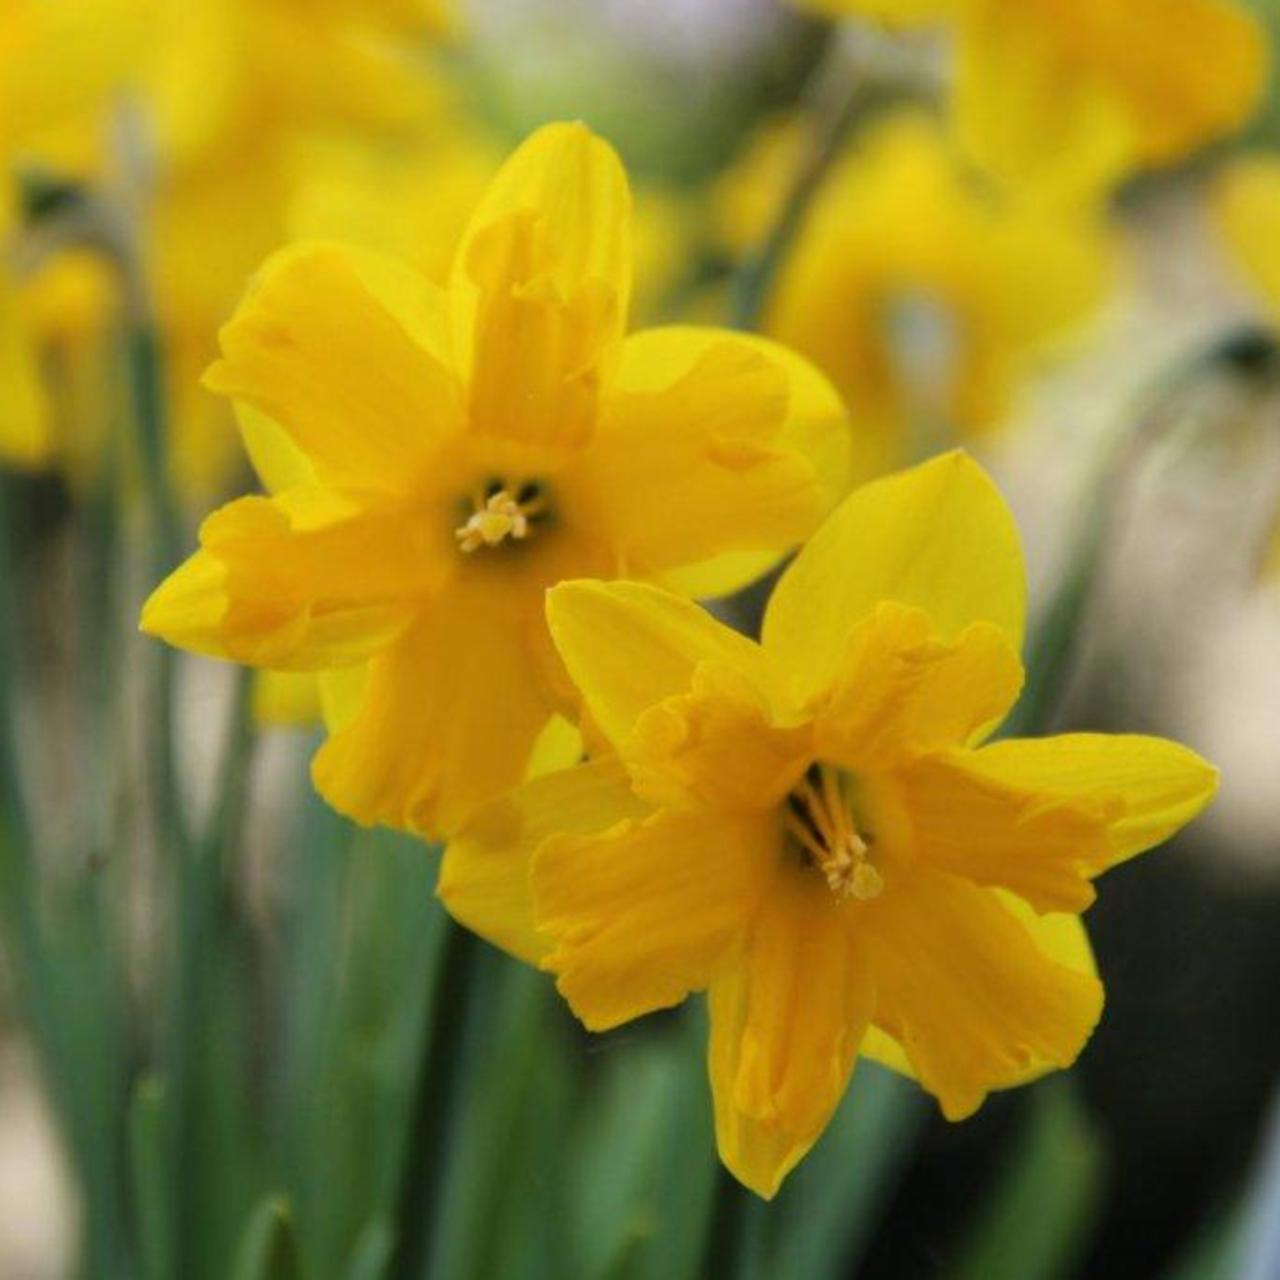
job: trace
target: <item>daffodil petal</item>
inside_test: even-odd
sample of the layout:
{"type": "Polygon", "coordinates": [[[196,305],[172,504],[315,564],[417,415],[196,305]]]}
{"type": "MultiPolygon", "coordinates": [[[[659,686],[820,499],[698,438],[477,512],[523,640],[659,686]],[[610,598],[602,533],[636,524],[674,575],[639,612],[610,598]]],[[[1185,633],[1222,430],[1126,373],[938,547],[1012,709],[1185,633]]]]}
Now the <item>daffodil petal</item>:
{"type": "Polygon", "coordinates": [[[371,663],[359,710],[318,751],[311,771],[318,790],[334,808],[363,824],[381,823],[432,837],[451,834],[478,806],[521,782],[537,739],[554,709],[538,679],[526,633],[535,617],[487,615],[448,589],[435,598],[416,623],[371,663]]]}
{"type": "Polygon", "coordinates": [[[817,704],[817,754],[856,771],[866,768],[882,769],[923,752],[965,745],[983,736],[1008,712],[1022,685],[1022,667],[1004,632],[990,623],[972,623],[950,642],[940,641],[932,618],[920,609],[884,602],[854,627],[838,678],[817,704]]]}
{"type": "Polygon", "coordinates": [[[432,536],[416,525],[420,517],[395,508],[344,509],[337,495],[325,490],[293,490],[276,498],[250,497],[237,500],[211,515],[201,527],[201,550],[157,588],[142,609],[142,631],[196,652],[279,670],[312,671],[355,663],[384,646],[409,622],[416,600],[433,590],[444,568],[431,552],[432,536]]]}
{"type": "Polygon", "coordinates": [[[692,991],[705,988],[725,962],[767,886],[778,858],[779,832],[772,818],[727,818],[717,813],[656,813],[640,821],[628,820],[597,836],[557,835],[546,841],[534,856],[532,878],[537,926],[555,945],[541,963],[556,975],[558,988],[587,1028],[601,1031],[681,1001],[692,991]]]}
{"type": "Polygon", "coordinates": [[[761,690],[771,690],[776,677],[761,648],[721,623],[695,604],[651,585],[629,582],[604,583],[586,580],[560,583],[547,594],[547,618],[554,643],[595,724],[615,748],[624,743],[640,715],[669,696],[688,692],[698,663],[714,662],[742,673],[761,690]]]}
{"type": "MultiPolygon", "coordinates": [[[[734,376],[730,384],[744,382],[752,363],[745,357],[751,352],[785,382],[785,409],[768,442],[775,450],[807,460],[818,482],[821,511],[827,512],[846,495],[855,471],[864,474],[854,456],[855,433],[851,428],[845,408],[832,385],[813,364],[779,344],[757,336],[709,328],[673,326],[643,331],[626,339],[612,394],[633,407],[672,399],[713,351],[721,352],[707,372],[734,376]]],[[[696,564],[688,561],[696,539],[659,572],[657,580],[682,594],[700,598],[726,595],[763,574],[778,558],[776,537],[772,548],[724,551],[696,564]]],[[[750,406],[729,423],[731,436],[742,436],[744,425],[761,420],[758,407],[750,406]]],[[[730,495],[737,520],[752,504],[744,490],[730,495]]],[[[671,405],[679,422],[688,423],[693,405],[671,405]]],[[[652,430],[631,447],[655,445],[652,430]]],[[[738,538],[744,546],[751,528],[744,528],[738,538]]],[[[689,497],[698,498],[692,484],[699,477],[691,475],[689,497]]],[[[704,510],[709,518],[717,509],[709,502],[704,510]]],[[[664,493],[664,510],[670,510],[671,497],[664,493]]],[[[649,558],[638,548],[637,558],[642,564],[649,558]]],[[[708,424],[705,412],[700,425],[704,431],[708,424]]],[[[766,375],[758,364],[757,381],[766,375]]],[[[677,471],[665,475],[668,484],[677,471]]]]}
{"type": "Polygon", "coordinates": [[[436,892],[452,916],[468,928],[526,962],[537,964],[546,954],[551,943],[535,927],[530,875],[533,857],[544,842],[554,836],[586,836],[606,831],[625,821],[643,819],[651,809],[630,790],[625,770],[616,758],[607,758],[543,775],[481,808],[448,843],[442,863],[436,892]]]}
{"type": "Polygon", "coordinates": [[[885,600],[918,607],[930,614],[943,641],[951,640],[972,623],[987,622],[1004,630],[1015,652],[1020,649],[1025,616],[1025,579],[1018,534],[1009,510],[987,474],[963,453],[954,452],[858,489],[846,499],[804,547],[780,580],[765,613],[763,647],[798,676],[806,693],[817,693],[837,676],[853,628],[885,600]]]}
{"type": "Polygon", "coordinates": [[[718,1147],[724,1163],[739,1180],[765,1199],[774,1196],[784,1178],[818,1139],[843,1095],[874,1007],[874,979],[841,911],[822,883],[784,868],[752,925],[738,961],[713,981],[708,992],[711,1029],[708,1062],[713,1093],[718,1147]]]}
{"type": "Polygon", "coordinates": [[[713,808],[738,813],[767,810],[781,802],[812,760],[812,734],[809,724],[777,725],[759,688],[734,668],[707,662],[695,668],[689,693],[669,697],[643,713],[620,750],[635,788],[645,798],[669,808],[713,808]]]}
{"type": "Polygon", "coordinates": [[[242,441],[251,463],[264,488],[272,494],[303,486],[314,486],[317,482],[315,470],[308,458],[294,442],[286,431],[253,406],[242,402],[235,405],[235,414],[242,441]]]}
{"type": "Polygon", "coordinates": [[[324,482],[399,494],[429,480],[432,460],[441,443],[461,428],[460,394],[448,369],[443,326],[443,298],[438,288],[399,263],[368,251],[338,245],[310,244],[284,249],[267,262],[237,312],[220,333],[223,356],[206,374],[207,387],[255,407],[284,430],[324,482]]]}
{"type": "Polygon", "coordinates": [[[1109,848],[1108,830],[1098,807],[1081,798],[1052,797],[1038,791],[1007,786],[970,766],[975,753],[953,752],[916,761],[902,772],[902,800],[911,815],[914,846],[921,860],[979,884],[1009,889],[1041,911],[1084,911],[1096,896],[1087,871],[1109,848]]]}
{"type": "Polygon", "coordinates": [[[1025,740],[1010,739],[988,745],[968,756],[965,763],[974,776],[993,785],[1014,788],[1045,803],[1072,802],[1090,805],[1105,823],[1109,837],[1106,848],[1088,862],[1091,875],[1099,873],[1166,840],[1193,819],[1209,804],[1218,789],[1218,771],[1190,749],[1169,740],[1149,736],[1080,733],[1025,740]]]}
{"type": "MultiPolygon", "coordinates": [[[[563,483],[577,496],[581,519],[592,528],[604,529],[631,573],[650,577],[738,552],[762,553],[761,568],[809,534],[829,504],[813,458],[785,439],[791,414],[793,369],[763,346],[728,333],[709,338],[697,331],[658,330],[633,336],[624,343],[620,373],[606,401],[599,431],[582,457],[565,473],[563,483]],[[664,381],[655,376],[658,366],[668,371],[664,381]],[[653,518],[658,503],[663,517],[653,518]]],[[[797,418],[791,435],[815,432],[814,417],[797,418]]],[[[815,456],[827,441],[816,428],[815,456]]]]}
{"type": "MultiPolygon", "coordinates": [[[[1039,914],[1020,898],[1010,893],[996,891],[1003,904],[1022,924],[1036,946],[1046,958],[1088,978],[1097,978],[1098,972],[1094,955],[1083,921],[1076,915],[1068,913],[1039,914]]],[[[861,1054],[900,1074],[915,1079],[915,1073],[903,1047],[882,1029],[873,1025],[869,1027],[859,1050],[861,1054]]],[[[1054,1064],[1032,1057],[1024,1074],[1011,1080],[1010,1085],[1024,1084],[1055,1069],[1054,1064]]]]}
{"type": "Polygon", "coordinates": [[[948,1119],[963,1119],[977,1109],[988,1092],[1024,1079],[1032,1068],[1065,1068],[1073,1063],[1100,1017],[1103,995],[1099,981],[1049,958],[997,891],[974,886],[952,876],[917,868],[909,882],[901,881],[862,912],[861,920],[877,983],[875,1023],[904,1048],[917,1079],[936,1097],[948,1119]]]}
{"type": "MultiPolygon", "coordinates": [[[[476,243],[497,225],[533,225],[548,257],[537,274],[562,302],[603,289],[612,299],[604,342],[617,342],[624,328],[631,285],[631,196],[625,172],[614,150],[581,123],[554,123],[533,132],[507,160],[494,177],[474,213],[457,252],[450,292],[452,327],[460,369],[471,370],[480,327],[485,324],[485,284],[474,278],[476,243]]],[[[535,283],[514,259],[509,274],[489,281],[487,286],[503,292],[535,283]]]]}

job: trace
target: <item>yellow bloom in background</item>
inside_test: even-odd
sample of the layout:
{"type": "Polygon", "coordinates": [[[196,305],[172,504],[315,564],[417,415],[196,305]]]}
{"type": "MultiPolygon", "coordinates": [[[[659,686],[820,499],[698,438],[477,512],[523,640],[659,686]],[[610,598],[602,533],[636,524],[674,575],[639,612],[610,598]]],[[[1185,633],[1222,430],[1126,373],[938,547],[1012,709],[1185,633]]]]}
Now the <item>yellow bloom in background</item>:
{"type": "MultiPolygon", "coordinates": [[[[1094,309],[1105,290],[1112,262],[1105,232],[1092,221],[1051,215],[1041,208],[1005,201],[972,186],[931,117],[909,110],[875,123],[826,178],[779,274],[764,315],[764,331],[813,359],[838,385],[858,422],[871,428],[877,470],[986,431],[1004,420],[1023,376],[1094,309]]],[[[777,135],[768,144],[764,182],[777,182],[777,135]]]]}
{"type": "Polygon", "coordinates": [[[314,779],[329,803],[354,818],[428,832],[448,831],[472,806],[520,780],[535,742],[567,695],[542,617],[545,588],[568,576],[642,576],[709,593],[735,589],[808,534],[847,483],[848,433],[839,399],[812,367],[767,341],[722,331],[670,327],[624,336],[631,284],[630,203],[626,177],[613,151],[581,125],[555,125],[539,130],[514,154],[488,188],[459,246],[447,292],[399,261],[350,247],[311,243],[273,257],[222,336],[223,358],[208,374],[208,385],[247,407],[258,467],[273,495],[235,501],[204,522],[200,550],[155,592],[143,613],[143,628],[185,648],[270,669],[324,672],[331,735],[314,762],[314,779]]]}
{"type": "Polygon", "coordinates": [[[24,468],[43,468],[64,454],[66,411],[74,404],[100,410],[107,396],[90,394],[83,374],[102,352],[85,350],[72,357],[69,346],[76,335],[102,339],[101,280],[106,270],[87,253],[75,253],[67,262],[42,261],[33,270],[20,261],[22,178],[90,179],[105,170],[108,112],[125,90],[152,7],[151,0],[9,0],[0,9],[0,384],[4,391],[0,415],[0,462],[24,468]],[[50,365],[66,373],[70,384],[51,389],[47,375],[50,365]]]}
{"type": "Polygon", "coordinates": [[[1266,85],[1266,40],[1259,24],[1242,6],[1227,0],[949,0],[802,0],[807,6],[829,14],[859,15],[914,25],[939,21],[954,24],[956,50],[953,110],[957,135],[970,154],[992,173],[1011,184],[1030,185],[1057,199],[1081,199],[1103,190],[1135,169],[1170,164],[1239,129],[1257,109],[1266,85]]]}
{"type": "Polygon", "coordinates": [[[0,387],[4,388],[3,400],[0,404],[0,463],[28,467],[44,465],[52,447],[50,427],[36,360],[21,305],[20,284],[10,264],[16,218],[9,192],[0,184],[0,387]]]}
{"type": "Polygon", "coordinates": [[[349,0],[325,0],[301,5],[294,0],[162,0],[156,34],[145,72],[144,102],[163,162],[170,166],[229,160],[243,147],[261,160],[265,150],[306,130],[331,129],[376,132],[392,128],[416,128],[430,113],[438,91],[435,80],[422,72],[422,52],[413,42],[433,35],[437,24],[425,7],[401,3],[354,3],[349,0]]]}
{"type": "Polygon", "coordinates": [[[156,9],[156,0],[7,0],[0,10],[0,164],[18,163],[78,176],[98,171],[103,165],[107,130],[106,109],[124,94],[156,9]]]}
{"type": "Polygon", "coordinates": [[[38,370],[44,452],[31,462],[43,466],[56,466],[74,489],[85,490],[100,473],[103,454],[111,434],[128,410],[120,381],[118,357],[119,275],[115,266],[97,249],[71,246],[54,253],[22,277],[18,296],[23,328],[34,348],[38,370]]]}
{"type": "Polygon", "coordinates": [[[1268,308],[1273,322],[1280,326],[1280,155],[1259,153],[1241,158],[1228,166],[1219,178],[1215,195],[1217,218],[1228,247],[1268,308]]]}
{"type": "Polygon", "coordinates": [[[1094,899],[1098,874],[1165,839],[1204,808],[1216,788],[1216,772],[1188,749],[1156,738],[1083,734],[982,745],[1016,700],[1022,680],[1023,570],[1014,522],[989,478],[957,452],[855,491],[785,571],[767,609],[761,645],[729,630],[697,607],[648,584],[570,582],[549,593],[550,630],[589,713],[617,753],[534,781],[479,811],[447,849],[438,891],[453,915],[491,940],[548,970],[586,1027],[602,1031],[707,989],[711,1015],[710,1071],[720,1152],[734,1175],[768,1197],[824,1130],[861,1052],[913,1074],[952,1120],[970,1115],[989,1092],[1073,1063],[1098,1019],[1104,996],[1078,916],[1094,899]]]}

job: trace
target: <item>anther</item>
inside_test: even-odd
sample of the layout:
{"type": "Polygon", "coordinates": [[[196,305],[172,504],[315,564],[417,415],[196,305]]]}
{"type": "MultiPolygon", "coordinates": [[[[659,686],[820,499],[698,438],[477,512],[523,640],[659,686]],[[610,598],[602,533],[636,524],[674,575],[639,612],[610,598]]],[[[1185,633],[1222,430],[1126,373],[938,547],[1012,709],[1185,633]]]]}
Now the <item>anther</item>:
{"type": "Polygon", "coordinates": [[[831,891],[839,897],[866,901],[877,897],[883,889],[883,878],[870,860],[870,846],[855,826],[847,798],[834,770],[821,765],[817,770],[817,784],[809,777],[803,778],[792,793],[786,815],[786,829],[824,877],[831,891]]]}
{"type": "Polygon", "coordinates": [[[529,518],[524,509],[504,488],[490,494],[481,508],[473,513],[468,521],[453,531],[460,548],[467,552],[477,551],[482,547],[495,547],[509,538],[522,539],[529,535],[529,518]]]}
{"type": "Polygon", "coordinates": [[[481,548],[498,546],[508,539],[523,540],[530,534],[530,521],[546,509],[541,487],[535,483],[523,484],[515,497],[500,482],[491,481],[473,501],[475,508],[468,520],[454,531],[460,548],[464,553],[471,553],[481,548]]]}

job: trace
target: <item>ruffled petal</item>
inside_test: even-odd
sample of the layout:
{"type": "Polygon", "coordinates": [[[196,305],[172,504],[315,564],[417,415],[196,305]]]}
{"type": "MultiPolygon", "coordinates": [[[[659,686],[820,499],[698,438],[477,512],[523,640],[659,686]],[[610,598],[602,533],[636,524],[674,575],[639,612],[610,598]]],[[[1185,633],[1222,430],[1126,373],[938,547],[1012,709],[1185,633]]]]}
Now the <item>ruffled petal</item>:
{"type": "MultiPolygon", "coordinates": [[[[1068,913],[1038,914],[1021,898],[1010,893],[995,891],[1001,902],[1021,923],[1037,948],[1047,959],[1087,978],[1096,979],[1098,975],[1097,965],[1084,923],[1078,916],[1068,913]]],[[[873,1025],[867,1031],[858,1052],[898,1073],[916,1079],[915,1073],[903,1047],[881,1028],[873,1025]]],[[[1029,1062],[1025,1073],[1010,1080],[1011,1086],[1027,1083],[1057,1068],[1052,1063],[1033,1057],[1029,1062]]]]}
{"type": "Polygon", "coordinates": [[[1025,578],[1019,540],[1011,513],[988,475],[964,453],[952,452],[907,471],[870,483],[850,495],[808,542],[779,581],[765,612],[763,647],[792,672],[805,696],[816,694],[836,679],[854,627],[884,601],[919,607],[931,616],[942,640],[948,642],[973,623],[986,622],[1004,630],[1015,653],[1020,649],[1025,615],[1025,578]]]}
{"type": "Polygon", "coordinates": [[[448,564],[434,551],[435,538],[418,513],[392,507],[363,508],[328,490],[293,490],[276,498],[250,497],[232,502],[209,517],[200,528],[201,549],[155,590],[142,611],[141,630],[190,651],[278,670],[312,671],[355,663],[384,647],[408,623],[421,600],[436,588],[448,564]]]}
{"type": "Polygon", "coordinates": [[[709,992],[711,1031],[708,1061],[714,1099],[717,1140],[722,1159],[737,1179],[768,1199],[821,1134],[843,1095],[875,1004],[872,975],[844,915],[820,880],[783,868],[748,933],[738,962],[712,983],[709,992]]]}
{"type": "Polygon", "coordinates": [[[1081,733],[1026,740],[1012,739],[994,743],[964,757],[965,768],[977,783],[1021,794],[1026,803],[1084,805],[1105,825],[1109,840],[1088,861],[1089,874],[1095,875],[1166,840],[1197,816],[1217,792],[1219,771],[1190,749],[1169,740],[1146,736],[1081,733]]]}
{"type": "Polygon", "coordinates": [[[405,494],[430,483],[432,461],[441,444],[461,427],[459,392],[447,365],[448,352],[443,323],[443,296],[437,287],[405,266],[370,251],[340,245],[306,244],[281,251],[267,262],[237,312],[220,333],[223,356],[206,374],[207,387],[253,406],[281,427],[307,459],[322,483],[405,494]]]}
{"type": "MultiPolygon", "coordinates": [[[[606,532],[630,573],[650,577],[733,553],[756,553],[752,563],[761,569],[812,531],[829,503],[814,460],[827,451],[836,465],[835,484],[846,474],[833,441],[810,416],[805,424],[815,458],[787,440],[798,358],[779,360],[771,347],[730,334],[676,329],[640,334],[625,341],[619,375],[605,403],[601,427],[589,450],[562,476],[587,525],[606,532]]],[[[839,422],[839,409],[832,393],[834,419],[839,422]]],[[[803,434],[798,422],[791,435],[803,434]]]]}
{"type": "Polygon", "coordinates": [[[480,805],[521,782],[536,741],[556,708],[538,677],[528,633],[540,623],[533,611],[489,599],[455,583],[440,593],[409,630],[370,664],[358,711],[324,744],[313,761],[312,775],[318,790],[335,809],[364,824],[380,823],[434,837],[451,834],[480,805]]]}
{"type": "Polygon", "coordinates": [[[628,784],[626,772],[615,758],[607,758],[539,777],[480,809],[448,843],[442,863],[436,893],[454,918],[489,941],[529,963],[539,963],[551,945],[535,928],[530,872],[535,853],[552,836],[587,836],[608,830],[627,820],[641,820],[651,808],[635,797],[628,784]]]}
{"type": "Polygon", "coordinates": [[[724,625],[695,604],[654,586],[631,582],[574,581],[555,585],[547,594],[547,618],[554,643],[596,726],[616,748],[625,742],[640,714],[669,697],[689,691],[696,666],[709,661],[742,673],[769,701],[778,679],[761,648],[724,625]]]}
{"type": "Polygon", "coordinates": [[[852,770],[873,769],[881,771],[908,758],[937,749],[971,744],[988,733],[1011,708],[1022,685],[1023,669],[1004,632],[990,623],[972,623],[950,642],[940,641],[932,618],[922,610],[885,602],[854,628],[836,681],[815,703],[817,754],[852,770]]]}
{"type": "Polygon", "coordinates": [[[598,420],[601,389],[612,368],[625,323],[631,270],[630,193],[621,163],[610,147],[581,125],[550,125],[534,133],[509,159],[491,183],[458,248],[450,289],[450,311],[454,345],[469,383],[468,420],[471,433],[504,450],[499,463],[505,470],[533,475],[551,468],[588,439],[598,420]]]}
{"type": "Polygon", "coordinates": [[[777,724],[763,695],[750,679],[733,668],[706,661],[695,668],[689,693],[672,696],[641,714],[620,751],[637,792],[653,802],[671,808],[713,808],[735,813],[762,812],[776,806],[803,774],[812,759],[812,733],[810,724],[777,724]]]}
{"type": "Polygon", "coordinates": [[[919,867],[862,910],[859,921],[873,965],[877,986],[875,1024],[903,1047],[918,1080],[936,1097],[948,1119],[962,1119],[975,1111],[989,1091],[1026,1079],[1028,1071],[1071,1066],[1100,1017],[1104,992],[1098,980],[1047,957],[998,891],[978,887],[951,876],[919,867]]]}
{"type": "Polygon", "coordinates": [[[544,843],[534,857],[532,878],[537,926],[555,945],[541,963],[556,975],[558,988],[588,1029],[603,1030],[682,1001],[689,992],[706,988],[738,941],[775,869],[780,851],[780,834],[772,817],[734,819],[715,813],[656,813],[645,820],[627,820],[595,836],[556,835],[544,843]]]}
{"type": "Polygon", "coordinates": [[[1038,910],[1079,912],[1091,905],[1096,895],[1089,879],[1089,866],[1103,857],[1110,844],[1107,828],[1098,807],[1081,798],[1057,797],[1005,785],[971,766],[979,753],[953,752],[917,761],[903,772],[901,783],[903,804],[910,812],[915,851],[924,862],[982,885],[1003,887],[1020,896],[1038,910]]]}
{"type": "MultiPolygon", "coordinates": [[[[485,322],[484,311],[494,300],[474,274],[476,242],[497,226],[526,225],[537,227],[537,239],[546,254],[536,275],[565,304],[586,292],[602,290],[611,297],[609,338],[617,342],[623,331],[632,282],[631,195],[625,171],[613,148],[580,123],[553,123],[537,130],[506,160],[487,188],[461,240],[450,288],[452,328],[461,369],[469,369],[485,322]]],[[[528,286],[531,277],[521,272],[492,282],[502,294],[528,286]]]]}

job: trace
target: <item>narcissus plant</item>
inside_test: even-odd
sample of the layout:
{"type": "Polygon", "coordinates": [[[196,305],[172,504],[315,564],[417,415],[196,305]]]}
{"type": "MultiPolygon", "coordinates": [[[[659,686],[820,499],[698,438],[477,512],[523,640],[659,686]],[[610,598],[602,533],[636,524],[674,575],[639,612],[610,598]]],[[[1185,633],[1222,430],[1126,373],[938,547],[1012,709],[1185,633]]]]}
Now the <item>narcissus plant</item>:
{"type": "Polygon", "coordinates": [[[709,1064],[720,1153],[734,1175],[769,1197],[829,1122],[861,1053],[912,1074],[953,1120],[970,1115],[990,1092],[1072,1064],[1098,1021],[1104,997],[1079,915],[1094,899],[1099,874],[1165,839],[1204,808],[1216,789],[1216,772],[1186,747],[1152,737],[1087,734],[985,743],[1019,695],[1025,583],[1015,526],[994,485],[968,457],[955,453],[862,488],[845,501],[785,572],[768,606],[760,645],[730,630],[692,604],[649,584],[570,582],[551,590],[548,608],[555,643],[611,753],[535,781],[481,810],[447,849],[438,890],[453,915],[489,939],[549,971],[585,1026],[601,1031],[706,990],[712,1019],[709,1064]]]}

